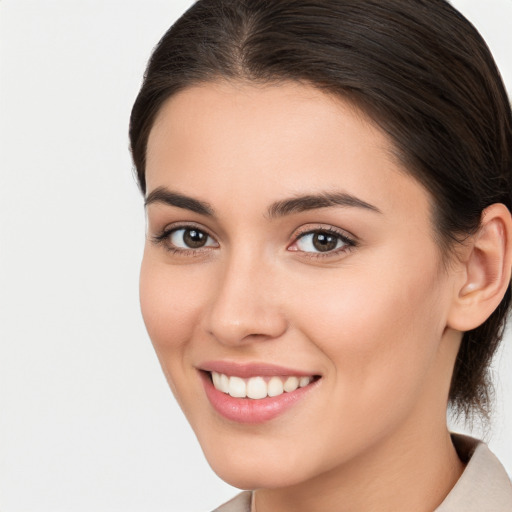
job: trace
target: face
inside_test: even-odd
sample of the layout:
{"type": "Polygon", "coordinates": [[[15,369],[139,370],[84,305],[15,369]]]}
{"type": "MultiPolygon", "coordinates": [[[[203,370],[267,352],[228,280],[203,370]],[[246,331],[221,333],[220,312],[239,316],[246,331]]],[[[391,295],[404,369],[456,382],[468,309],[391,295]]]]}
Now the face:
{"type": "Polygon", "coordinates": [[[392,156],[390,141],[371,121],[348,103],[306,86],[291,83],[261,87],[245,84],[215,83],[189,88],[172,97],[162,108],[149,137],[147,155],[147,237],[140,281],[141,305],[145,323],[170,387],[193,428],[212,467],[225,481],[243,488],[290,486],[330,472],[345,471],[380,453],[395,451],[405,438],[416,441],[444,418],[452,362],[445,349],[446,325],[453,285],[434,239],[429,197],[425,189],[406,173],[392,156]]]}

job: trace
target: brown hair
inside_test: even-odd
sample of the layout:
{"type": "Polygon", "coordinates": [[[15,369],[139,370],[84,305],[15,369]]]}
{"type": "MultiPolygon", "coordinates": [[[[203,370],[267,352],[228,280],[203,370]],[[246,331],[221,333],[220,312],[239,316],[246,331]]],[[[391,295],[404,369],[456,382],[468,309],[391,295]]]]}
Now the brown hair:
{"type": "MultiPolygon", "coordinates": [[[[398,156],[410,174],[425,186],[433,198],[434,222],[439,242],[445,253],[456,241],[478,230],[482,211],[492,203],[503,203],[512,211],[512,117],[507,94],[489,49],[475,28],[445,0],[199,0],[171,27],[156,46],[148,64],[142,87],[133,107],[130,123],[131,150],[141,190],[145,193],[145,164],[147,140],[155,118],[166,99],[186,87],[220,79],[244,80],[263,84],[284,81],[300,81],[351,100],[371,116],[391,138],[398,156]]],[[[464,335],[454,370],[449,398],[456,411],[468,414],[474,409],[487,414],[491,387],[488,371],[490,362],[501,340],[511,299],[511,285],[499,306],[484,324],[464,335]]]]}

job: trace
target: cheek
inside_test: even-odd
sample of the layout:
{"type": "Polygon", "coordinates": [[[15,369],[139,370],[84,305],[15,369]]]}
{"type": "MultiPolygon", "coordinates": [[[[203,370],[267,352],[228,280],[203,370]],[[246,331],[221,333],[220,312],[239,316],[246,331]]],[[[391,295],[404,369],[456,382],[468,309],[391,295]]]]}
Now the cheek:
{"type": "Polygon", "coordinates": [[[170,366],[182,364],[182,358],[173,357],[184,350],[187,344],[192,338],[202,309],[201,298],[205,296],[203,287],[197,285],[199,276],[191,275],[190,271],[185,272],[178,266],[166,265],[150,254],[145,253],[141,266],[140,281],[140,301],[143,318],[150,338],[168,379],[173,372],[170,366]]]}
{"type": "Polygon", "coordinates": [[[431,262],[407,267],[405,263],[412,260],[408,258],[387,268],[378,267],[365,264],[359,268],[353,267],[326,277],[324,282],[302,282],[308,291],[301,296],[308,300],[294,304],[303,329],[309,339],[327,356],[334,371],[338,396],[343,403],[356,399],[363,414],[368,410],[382,407],[384,399],[400,394],[404,401],[412,402],[412,397],[419,392],[433,362],[443,331],[443,302],[439,294],[440,280],[435,264],[436,258],[432,257],[431,262]]]}
{"type": "Polygon", "coordinates": [[[203,301],[207,295],[205,288],[208,282],[189,265],[186,270],[180,266],[168,265],[149,251],[146,251],[142,262],[140,277],[140,303],[145,325],[165,377],[174,396],[191,423],[193,419],[190,415],[195,410],[189,406],[199,402],[203,394],[190,358],[190,350],[191,342],[197,334],[196,330],[204,307],[203,301]],[[191,386],[189,382],[195,382],[195,386],[191,386]]]}

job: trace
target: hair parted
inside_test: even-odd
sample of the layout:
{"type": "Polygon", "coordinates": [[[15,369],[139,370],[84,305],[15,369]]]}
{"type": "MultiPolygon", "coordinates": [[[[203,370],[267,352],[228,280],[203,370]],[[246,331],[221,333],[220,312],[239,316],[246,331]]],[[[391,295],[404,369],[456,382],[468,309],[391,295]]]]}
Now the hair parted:
{"type": "MultiPolygon", "coordinates": [[[[440,246],[446,251],[459,239],[478,230],[483,209],[494,203],[504,203],[512,212],[512,115],[506,91],[489,49],[475,28],[445,0],[199,0],[168,30],[155,48],[148,64],[143,84],[132,109],[129,132],[133,159],[141,191],[146,193],[145,168],[147,140],[156,117],[166,99],[187,87],[220,80],[246,81],[262,85],[288,81],[299,81],[349,100],[370,116],[391,139],[397,156],[411,175],[426,187],[432,196],[434,224],[440,246]]],[[[476,329],[465,333],[455,366],[450,393],[450,402],[456,411],[468,415],[474,410],[487,414],[492,388],[489,376],[489,365],[502,337],[511,299],[510,284],[502,302],[486,322],[476,329]]]]}

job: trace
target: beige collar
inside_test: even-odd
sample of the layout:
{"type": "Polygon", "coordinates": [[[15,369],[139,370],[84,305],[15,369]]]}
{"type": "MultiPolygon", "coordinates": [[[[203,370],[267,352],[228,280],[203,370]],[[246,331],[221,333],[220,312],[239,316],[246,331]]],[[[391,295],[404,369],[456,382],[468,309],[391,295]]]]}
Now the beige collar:
{"type": "Polygon", "coordinates": [[[465,470],[455,486],[435,512],[480,512],[484,511],[501,512],[512,512],[512,484],[504,468],[496,457],[484,443],[470,437],[456,434],[452,434],[452,440],[461,460],[467,463],[465,470]]]}

